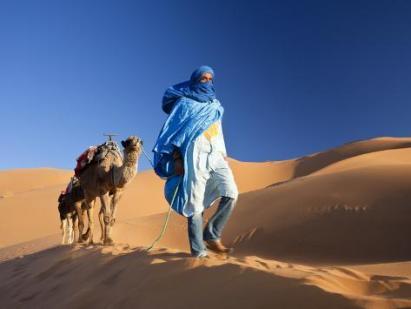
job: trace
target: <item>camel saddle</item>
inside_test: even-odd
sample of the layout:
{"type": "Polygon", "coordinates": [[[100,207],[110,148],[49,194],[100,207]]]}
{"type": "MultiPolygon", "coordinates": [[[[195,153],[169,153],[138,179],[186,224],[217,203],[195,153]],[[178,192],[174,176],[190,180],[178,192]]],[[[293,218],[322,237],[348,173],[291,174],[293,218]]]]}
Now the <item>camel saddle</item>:
{"type": "Polygon", "coordinates": [[[81,201],[85,198],[83,189],[81,187],[79,179],[75,176],[73,176],[67,186],[65,191],[62,191],[58,199],[59,204],[60,203],[64,200],[68,198],[70,198],[72,203],[75,202],[81,201]]]}
{"type": "Polygon", "coordinates": [[[109,152],[115,152],[119,157],[123,159],[123,158],[119,145],[114,141],[108,141],[98,146],[91,146],[80,155],[77,159],[77,165],[74,171],[76,177],[80,177],[82,173],[89,166],[93,163],[99,162],[105,158],[109,152]]]}
{"type": "Polygon", "coordinates": [[[74,176],[79,177],[86,167],[88,165],[91,163],[98,149],[99,148],[95,146],[91,146],[83,152],[76,160],[77,164],[74,170],[76,175],[74,176]]]}

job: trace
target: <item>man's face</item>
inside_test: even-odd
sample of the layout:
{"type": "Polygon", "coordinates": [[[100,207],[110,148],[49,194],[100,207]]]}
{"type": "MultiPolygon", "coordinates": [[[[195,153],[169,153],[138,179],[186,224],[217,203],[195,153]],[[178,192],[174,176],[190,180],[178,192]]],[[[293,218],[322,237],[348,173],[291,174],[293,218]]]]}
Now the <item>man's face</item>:
{"type": "Polygon", "coordinates": [[[204,73],[201,77],[200,82],[202,83],[206,83],[213,80],[213,77],[211,73],[204,73]]]}

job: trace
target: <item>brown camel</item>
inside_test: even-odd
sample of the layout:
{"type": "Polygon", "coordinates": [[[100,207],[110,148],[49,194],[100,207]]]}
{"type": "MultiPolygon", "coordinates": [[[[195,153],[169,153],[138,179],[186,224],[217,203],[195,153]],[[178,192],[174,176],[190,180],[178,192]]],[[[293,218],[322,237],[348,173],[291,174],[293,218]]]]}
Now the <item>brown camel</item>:
{"type": "MultiPolygon", "coordinates": [[[[66,194],[63,198],[59,199],[59,203],[58,207],[60,219],[61,223],[60,228],[62,232],[62,244],[71,244],[79,240],[78,229],[78,221],[77,212],[75,208],[74,204],[71,199],[70,194],[66,194]]],[[[83,200],[81,203],[83,220],[85,220],[85,217],[88,212],[86,203],[83,200]]]]}
{"type": "Polygon", "coordinates": [[[85,200],[87,207],[88,220],[89,222],[87,232],[83,234],[85,223],[82,214],[81,202],[76,202],[75,206],[78,216],[79,233],[80,233],[79,241],[87,241],[93,244],[94,212],[94,201],[100,197],[101,206],[99,217],[101,228],[101,239],[104,244],[112,244],[111,233],[111,229],[115,222],[117,206],[124,188],[135,176],[137,172],[137,166],[142,146],[142,140],[134,136],[129,136],[126,140],[121,142],[124,148],[124,160],[118,151],[110,148],[104,157],[93,163],[84,170],[79,177],[81,186],[84,192],[85,200]]]}
{"type": "Polygon", "coordinates": [[[87,212],[87,206],[84,200],[84,194],[80,186],[78,179],[75,176],[71,178],[66,190],[61,193],[58,199],[58,209],[61,223],[60,227],[62,232],[62,244],[71,244],[75,241],[78,241],[78,226],[77,213],[75,207],[75,202],[81,202],[82,210],[82,216],[85,217],[87,212]]]}

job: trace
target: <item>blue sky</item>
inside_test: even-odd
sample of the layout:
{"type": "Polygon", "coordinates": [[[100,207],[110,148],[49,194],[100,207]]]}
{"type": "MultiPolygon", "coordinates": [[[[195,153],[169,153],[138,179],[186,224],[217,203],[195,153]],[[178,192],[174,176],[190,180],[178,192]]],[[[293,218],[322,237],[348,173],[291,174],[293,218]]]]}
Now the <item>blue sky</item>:
{"type": "MultiPolygon", "coordinates": [[[[104,141],[103,132],[117,132],[122,139],[132,134],[143,138],[147,151],[151,150],[165,117],[161,109],[161,97],[167,86],[186,80],[195,68],[203,64],[211,65],[216,71],[215,84],[218,96],[225,108],[224,131],[229,155],[243,161],[281,160],[309,154],[355,140],[381,136],[408,136],[411,111],[411,1],[200,1],[58,1],[0,1],[0,131],[2,135],[0,158],[0,169],[39,167],[74,168],[76,157],[87,147],[104,141]]],[[[141,168],[149,168],[147,160],[141,158],[141,168]]]]}

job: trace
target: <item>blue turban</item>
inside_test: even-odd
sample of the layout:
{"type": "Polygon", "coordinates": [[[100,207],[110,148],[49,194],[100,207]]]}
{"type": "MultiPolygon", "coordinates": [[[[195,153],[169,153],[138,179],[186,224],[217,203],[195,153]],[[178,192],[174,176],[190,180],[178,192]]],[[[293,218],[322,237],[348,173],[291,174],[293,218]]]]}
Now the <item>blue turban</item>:
{"type": "Polygon", "coordinates": [[[181,99],[183,97],[187,98],[203,103],[212,101],[216,99],[214,86],[212,80],[205,83],[200,82],[202,76],[206,73],[210,73],[214,78],[214,72],[212,68],[204,65],[205,66],[201,66],[193,72],[189,80],[175,85],[168,88],[165,93],[163,97],[162,104],[162,108],[165,113],[169,114],[173,108],[177,100],[181,99]]]}

